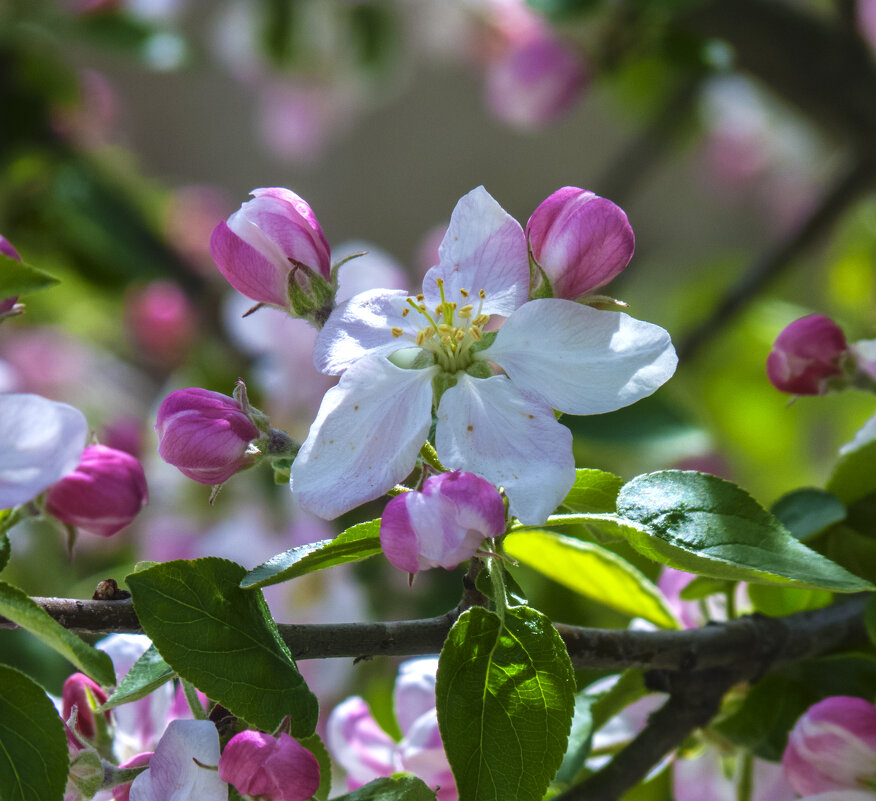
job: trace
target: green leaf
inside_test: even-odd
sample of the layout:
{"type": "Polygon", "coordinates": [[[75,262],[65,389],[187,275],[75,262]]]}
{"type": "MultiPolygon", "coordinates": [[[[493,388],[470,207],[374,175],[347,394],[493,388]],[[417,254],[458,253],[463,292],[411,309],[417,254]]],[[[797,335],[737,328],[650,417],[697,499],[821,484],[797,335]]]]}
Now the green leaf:
{"type": "Polygon", "coordinates": [[[63,724],[55,708],[44,690],[23,673],[7,665],[0,665],[0,797],[4,801],[62,801],[69,765],[67,742],[63,724]]]}
{"type": "Polygon", "coordinates": [[[110,657],[105,653],[86,643],[74,633],[66,629],[57,622],[25,593],[18,588],[4,582],[0,582],[0,614],[30,632],[41,641],[55,650],[80,670],[102,685],[111,687],[115,682],[115,675],[110,657]]]}
{"type": "Polygon", "coordinates": [[[771,617],[782,617],[799,612],[812,610],[824,607],[831,603],[833,599],[833,594],[827,590],[804,589],[752,583],[748,585],[747,591],[755,611],[771,617]]]}
{"type": "Polygon", "coordinates": [[[211,557],[202,559],[170,561],[129,575],[127,581],[141,625],[167,663],[181,676],[234,714],[267,731],[274,730],[285,715],[291,715],[291,733],[299,738],[313,733],[318,712],[316,699],[307,687],[277,629],[260,592],[246,592],[238,586],[246,571],[243,567],[227,560],[211,557]]]}
{"type": "Polygon", "coordinates": [[[575,482],[561,505],[572,512],[589,513],[610,513],[615,511],[617,495],[623,484],[623,479],[611,473],[594,469],[584,469],[578,468],[576,472],[575,482]]]}
{"type": "Polygon", "coordinates": [[[725,594],[733,588],[735,582],[732,581],[698,576],[680,590],[679,597],[681,600],[690,601],[700,600],[715,594],[725,594]]]}
{"type": "Polygon", "coordinates": [[[379,534],[381,519],[377,519],[352,526],[334,538],[296,547],[275,556],[248,572],[240,583],[241,588],[252,589],[284,582],[305,574],[334,566],[363,560],[381,553],[379,534]]]}
{"type": "Polygon", "coordinates": [[[4,531],[0,531],[0,572],[4,569],[8,563],[11,553],[11,548],[9,539],[7,533],[4,531]]]}
{"type": "Polygon", "coordinates": [[[876,645],[876,593],[869,598],[864,615],[864,621],[867,632],[870,639],[876,645]]]}
{"type": "Polygon", "coordinates": [[[714,724],[712,728],[733,743],[751,750],[755,756],[774,761],[780,760],[787,741],[788,733],[803,712],[819,697],[802,682],[785,676],[775,675],[764,678],[749,692],[742,704],[732,715],[714,724]]]}
{"type": "Polygon", "coordinates": [[[826,490],[836,496],[842,502],[847,505],[859,500],[876,491],[876,440],[873,440],[841,455],[833,471],[826,484],[826,490]]]}
{"type": "Polygon", "coordinates": [[[461,800],[470,801],[540,801],[564,756],[574,705],[575,678],[565,646],[546,616],[526,606],[505,609],[504,618],[477,606],[462,614],[449,633],[440,655],[436,690],[439,727],[461,800]]]}
{"type": "Polygon", "coordinates": [[[318,801],[326,801],[331,790],[332,778],[332,765],[330,755],[321,738],[316,733],[309,737],[299,740],[299,743],[310,751],[316,758],[318,762],[320,771],[320,783],[316,792],[313,797],[318,801]]]}
{"type": "Polygon", "coordinates": [[[594,543],[585,542],[548,531],[538,530],[514,531],[506,537],[503,544],[504,550],[514,558],[578,593],[632,617],[641,617],[663,628],[680,628],[669,607],[663,595],[648,578],[618,555],[594,543]]]}
{"type": "Polygon", "coordinates": [[[334,801],[435,801],[436,797],[434,792],[420,779],[412,776],[393,776],[395,777],[378,779],[361,787],[354,792],[337,797],[334,801]]]}
{"type": "Polygon", "coordinates": [[[173,669],[165,662],[154,645],[150,645],[148,649],[141,655],[128,672],[120,681],[116,689],[102,706],[101,711],[141,699],[175,677],[173,669]]]}
{"type": "Polygon", "coordinates": [[[631,545],[649,558],[675,568],[715,578],[782,584],[849,592],[874,589],[873,585],[811,550],[790,535],[781,523],[738,486],[715,476],[689,471],[668,470],[637,477],[623,487],[618,498],[618,513],[631,524],[621,528],[631,545]]]}
{"type": "Polygon", "coordinates": [[[0,299],[27,294],[60,283],[57,278],[39,269],[21,262],[4,254],[0,254],[0,299]]]}
{"type": "Polygon", "coordinates": [[[839,498],[829,492],[812,487],[793,491],[781,497],[773,506],[771,511],[793,536],[801,540],[808,538],[824,530],[846,518],[846,508],[839,498]]]}

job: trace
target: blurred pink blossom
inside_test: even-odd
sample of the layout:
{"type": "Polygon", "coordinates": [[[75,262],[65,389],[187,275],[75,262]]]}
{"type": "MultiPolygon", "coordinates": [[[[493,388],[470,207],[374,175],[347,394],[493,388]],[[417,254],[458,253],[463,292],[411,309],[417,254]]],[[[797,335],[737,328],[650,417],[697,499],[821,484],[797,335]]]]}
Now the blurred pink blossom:
{"type": "Polygon", "coordinates": [[[128,292],[125,299],[125,313],[129,332],[136,347],[148,361],[160,364],[169,369],[176,366],[184,360],[197,332],[197,321],[195,309],[182,288],[171,281],[159,280],[128,292]]]}

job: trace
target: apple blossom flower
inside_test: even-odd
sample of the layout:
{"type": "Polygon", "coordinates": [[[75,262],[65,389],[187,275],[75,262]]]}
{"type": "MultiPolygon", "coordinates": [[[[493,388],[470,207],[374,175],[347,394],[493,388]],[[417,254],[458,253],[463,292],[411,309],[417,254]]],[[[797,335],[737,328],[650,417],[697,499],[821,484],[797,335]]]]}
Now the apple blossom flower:
{"type": "Polygon", "coordinates": [[[126,315],[129,331],[136,345],[145,356],[154,362],[168,362],[172,365],[182,361],[194,338],[196,331],[195,310],[182,288],[173,282],[161,280],[153,282],[128,294],[126,298],[126,315]]]}
{"type": "Polygon", "coordinates": [[[816,314],[801,318],[786,326],[776,339],[767,360],[767,375],[772,384],[781,391],[797,395],[823,395],[829,391],[832,380],[840,378],[844,371],[844,364],[850,352],[843,332],[835,322],[826,316],[816,314]]]}
{"type": "MultiPolygon", "coordinates": [[[[108,697],[105,691],[94,681],[82,673],[74,673],[65,680],[62,691],[62,705],[61,714],[65,724],[69,720],[74,707],[76,708],[75,730],[86,741],[94,741],[97,735],[97,725],[93,709],[104,703],[108,697]]],[[[68,729],[67,736],[69,745],[76,750],[82,747],[76,737],[68,729]]],[[[111,716],[106,711],[105,716],[108,722],[111,716]]]]}
{"type": "Polygon", "coordinates": [[[155,426],[159,439],[159,454],[167,462],[173,465],[189,478],[202,484],[213,485],[222,484],[238,472],[254,464],[255,453],[250,446],[262,434],[235,398],[201,388],[187,388],[173,392],[165,398],[159,409],[155,426]]]}
{"type": "Polygon", "coordinates": [[[433,407],[437,407],[436,451],[445,466],[473,473],[506,490],[512,513],[526,524],[541,524],[565,496],[575,479],[571,432],[557,421],[553,409],[572,414],[597,414],[612,411],[650,395],[671,376],[678,361],[666,330],[618,312],[601,311],[559,298],[528,300],[530,275],[524,231],[481,186],[459,200],[440,250],[441,261],[425,275],[422,294],[412,298],[402,291],[374,290],[358,294],[334,310],[317,338],[313,361],[322,372],[341,376],[338,385],[329,390],[292,468],[291,485],[305,510],[330,519],[384,493],[410,473],[431,426],[433,407]],[[497,334],[484,331],[492,314],[508,317],[497,334]]]}
{"type": "MultiPolygon", "coordinates": [[[[118,766],[121,768],[128,768],[148,766],[153,752],[149,751],[138,754],[123,762],[118,766]]],[[[130,801],[130,793],[132,782],[126,782],[116,786],[112,790],[112,797],[113,801],[130,801]]]]}
{"type": "Polygon", "coordinates": [[[782,761],[787,780],[799,794],[829,793],[845,790],[862,790],[872,786],[876,779],[876,706],[862,698],[847,696],[833,696],[816,703],[799,719],[790,733],[782,761]]]}
{"type": "Polygon", "coordinates": [[[318,220],[309,205],[294,192],[283,188],[260,188],[252,191],[253,199],[242,204],[240,209],[214,229],[210,242],[211,255],[220,272],[236,290],[256,301],[286,309],[290,308],[290,275],[296,265],[329,282],[331,272],[330,249],[318,220]]]}
{"type": "Polygon", "coordinates": [[[486,99],[490,108],[500,120],[517,129],[532,130],[544,127],[569,110],[579,97],[587,81],[587,68],[578,53],[546,30],[537,35],[512,44],[498,59],[488,64],[486,74],[486,99]]]}
{"type": "Polygon", "coordinates": [[[219,778],[235,787],[238,792],[250,796],[256,796],[263,801],[305,801],[315,795],[320,783],[320,771],[317,759],[311,752],[286,733],[281,731],[278,738],[259,731],[247,730],[235,735],[226,745],[219,760],[218,767],[219,778]]]}
{"type": "Polygon", "coordinates": [[[410,573],[439,566],[449,570],[474,555],[484,538],[498,537],[505,532],[505,515],[502,497],[492,484],[470,473],[455,471],[426,479],[422,492],[406,492],[392,499],[386,507],[381,520],[380,533],[381,545],[388,560],[397,567],[410,573]]]}
{"type": "MultiPolygon", "coordinates": [[[[736,801],[738,794],[737,782],[726,775],[722,769],[720,753],[712,747],[694,759],[677,759],[673,766],[673,798],[677,801],[736,801]]],[[[794,801],[797,796],[782,774],[781,766],[773,762],[755,758],[752,765],[752,789],[749,801],[794,801]]],[[[843,801],[832,797],[822,801],[843,801]]]]}
{"type": "Polygon", "coordinates": [[[332,711],[326,727],[326,744],[332,756],[347,773],[347,785],[352,791],[375,779],[390,776],[400,771],[416,775],[437,792],[438,801],[455,801],[458,797],[453,776],[446,758],[438,727],[436,708],[435,683],[438,661],[434,656],[404,661],[400,666],[394,689],[394,705],[397,721],[403,736],[398,744],[381,729],[361,697],[355,696],[346,700],[332,711]]]}
{"type": "Polygon", "coordinates": [[[220,756],[220,748],[218,732],[212,722],[199,720],[177,720],[170,723],[150,759],[148,768],[136,777],[131,785],[129,796],[131,801],[227,801],[229,787],[219,777],[216,769],[220,756]]]}
{"type": "Polygon", "coordinates": [[[29,501],[75,468],[84,449],[88,428],[84,415],[74,407],[35,395],[10,393],[0,395],[0,450],[3,454],[3,463],[0,467],[0,509],[10,508],[29,501]]]}
{"type": "Polygon", "coordinates": [[[553,296],[574,300],[608,283],[627,266],[632,257],[635,243],[634,235],[625,213],[614,203],[591,192],[573,187],[565,187],[552,194],[535,209],[526,226],[527,239],[532,256],[548,278],[553,296]]]}
{"type": "Polygon", "coordinates": [[[130,524],[149,499],[144,471],[139,461],[128,453],[101,445],[92,445],[85,449],[77,466],[49,489],[46,501],[46,510],[60,521],[100,536],[110,537],[130,524]]]}

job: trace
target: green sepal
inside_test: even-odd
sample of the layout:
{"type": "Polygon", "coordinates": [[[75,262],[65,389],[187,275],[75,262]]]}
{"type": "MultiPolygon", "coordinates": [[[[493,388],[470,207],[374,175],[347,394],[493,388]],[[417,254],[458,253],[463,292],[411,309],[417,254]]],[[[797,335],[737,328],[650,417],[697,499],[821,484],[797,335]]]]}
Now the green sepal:
{"type": "Polygon", "coordinates": [[[72,757],[69,772],[69,778],[82,795],[83,799],[92,799],[103,786],[104,769],[99,756],[94,750],[86,749],[79,752],[72,757]]]}
{"type": "Polygon", "coordinates": [[[40,269],[19,261],[5,254],[0,253],[0,299],[23,295],[59,284],[59,279],[40,269]]]}
{"type": "Polygon", "coordinates": [[[437,408],[445,391],[457,385],[458,379],[456,375],[448,373],[442,371],[437,373],[432,379],[433,395],[433,407],[437,408]]]}

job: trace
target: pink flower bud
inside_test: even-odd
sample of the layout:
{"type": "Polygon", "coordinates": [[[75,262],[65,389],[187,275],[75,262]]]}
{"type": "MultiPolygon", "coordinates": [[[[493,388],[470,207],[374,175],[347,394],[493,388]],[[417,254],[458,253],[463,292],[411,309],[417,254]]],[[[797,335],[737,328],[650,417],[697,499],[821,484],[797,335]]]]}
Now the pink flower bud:
{"type": "Polygon", "coordinates": [[[228,742],[220,758],[218,767],[220,779],[233,785],[239,793],[260,798],[266,801],[303,801],[312,797],[318,789],[320,781],[320,769],[316,757],[288,734],[281,732],[278,739],[259,731],[247,730],[236,735],[228,742]]]}
{"type": "Polygon", "coordinates": [[[526,130],[543,127],[567,111],[577,99],[586,81],[586,69],[576,51],[549,35],[543,33],[512,46],[503,56],[488,66],[486,77],[487,102],[498,118],[515,128],[526,130]]]}
{"type": "Polygon", "coordinates": [[[625,212],[611,201],[576,187],[564,187],[551,195],[538,206],[528,221],[526,231],[531,254],[550,279],[554,297],[574,300],[608,283],[627,266],[634,252],[635,238],[625,212]]]}
{"type": "Polygon", "coordinates": [[[329,246],[318,221],[309,205],[295,193],[283,188],[259,188],[250,193],[255,197],[244,203],[239,210],[214,229],[210,242],[211,255],[219,270],[232,286],[243,294],[257,301],[285,308],[290,306],[288,282],[294,261],[304,265],[328,280],[331,269],[329,246]]]}
{"type": "MultiPolygon", "coordinates": [[[[90,742],[95,740],[97,733],[97,728],[92,703],[96,706],[103,704],[107,699],[107,695],[97,683],[82,673],[74,673],[65,680],[62,692],[62,715],[65,722],[69,719],[74,705],[77,710],[75,729],[82,738],[90,742]]],[[[82,748],[80,744],[68,729],[67,736],[69,744],[76,749],[82,748]]],[[[111,716],[107,711],[105,715],[108,722],[111,716]]]]}
{"type": "Polygon", "coordinates": [[[160,405],[155,428],[159,437],[159,453],[164,460],[178,468],[184,475],[202,484],[219,485],[238,472],[254,463],[254,455],[247,452],[251,442],[260,436],[259,430],[246,414],[236,399],[217,392],[199,388],[190,388],[172,392],[160,405]]]}
{"type": "Polygon", "coordinates": [[[108,538],[130,524],[149,499],[144,471],[139,461],[128,453],[101,445],[91,445],[84,450],[78,466],[49,489],[46,500],[46,510],[62,522],[108,538]]]}
{"type": "Polygon", "coordinates": [[[421,492],[406,492],[392,499],[385,508],[380,530],[381,545],[388,560],[397,567],[410,573],[439,566],[449,570],[474,555],[484,538],[500,536],[505,530],[504,504],[501,496],[493,485],[471,473],[456,471],[427,479],[421,492]]]}
{"type": "Polygon", "coordinates": [[[128,326],[134,341],[145,356],[154,361],[177,363],[183,359],[195,335],[195,311],[182,288],[170,281],[156,281],[126,296],[126,314],[128,326]]]}
{"type": "Polygon", "coordinates": [[[790,733],[787,746],[782,758],[786,779],[796,791],[804,795],[846,790],[862,790],[876,779],[876,706],[860,698],[845,696],[835,696],[816,703],[799,719],[790,733]]]}
{"type": "Polygon", "coordinates": [[[843,371],[843,362],[848,352],[848,346],[842,330],[830,319],[821,315],[811,315],[792,322],[777,337],[767,360],[767,376],[774,386],[781,391],[797,395],[818,395],[827,393],[829,380],[841,375],[843,371]]]}
{"type": "MultiPolygon", "coordinates": [[[[0,253],[21,262],[20,256],[17,251],[6,238],[0,235],[0,253]]],[[[11,296],[13,297],[0,298],[0,315],[10,312],[13,308],[18,299],[18,296],[11,296]]]]}

